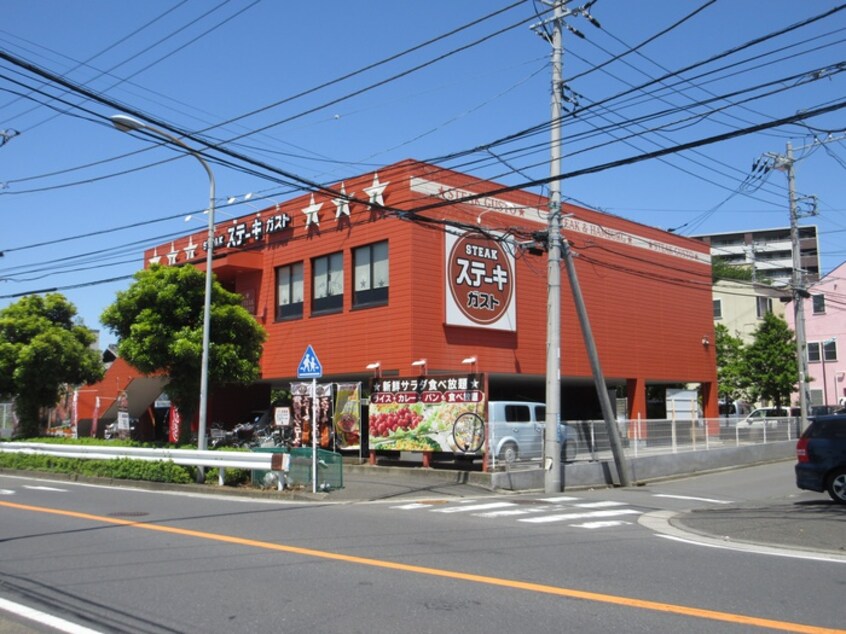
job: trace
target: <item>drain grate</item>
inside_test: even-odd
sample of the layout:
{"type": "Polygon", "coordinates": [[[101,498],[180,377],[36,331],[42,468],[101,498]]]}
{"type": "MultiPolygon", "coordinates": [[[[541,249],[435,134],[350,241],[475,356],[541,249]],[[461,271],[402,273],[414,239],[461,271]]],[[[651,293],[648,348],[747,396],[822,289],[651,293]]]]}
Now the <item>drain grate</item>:
{"type": "Polygon", "coordinates": [[[112,517],[141,517],[149,515],[149,512],[135,511],[120,511],[116,512],[108,513],[107,516],[112,517]]]}

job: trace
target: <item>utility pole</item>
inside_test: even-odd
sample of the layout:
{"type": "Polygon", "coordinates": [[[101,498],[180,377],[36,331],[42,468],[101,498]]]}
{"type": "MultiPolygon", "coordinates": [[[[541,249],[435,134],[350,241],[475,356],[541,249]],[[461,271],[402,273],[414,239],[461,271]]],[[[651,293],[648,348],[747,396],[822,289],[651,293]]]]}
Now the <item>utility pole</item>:
{"type": "MultiPolygon", "coordinates": [[[[804,431],[808,426],[809,399],[808,386],[807,348],[804,313],[804,299],[810,295],[805,287],[804,269],[802,269],[798,222],[799,214],[795,185],[794,158],[792,144],[788,141],[786,145],[786,155],[780,155],[768,152],[766,156],[771,160],[773,169],[783,171],[787,174],[792,260],[792,275],[791,279],[797,364],[799,372],[800,431],[804,431]]],[[[817,212],[813,209],[811,215],[817,212]]]]}
{"type": "Polygon", "coordinates": [[[556,178],[561,172],[561,104],[563,84],[562,63],[562,24],[564,16],[563,2],[556,0],[554,6],[552,41],[552,74],[550,174],[553,178],[550,185],[548,220],[548,279],[547,312],[546,377],[546,413],[544,451],[544,488],[546,493],[556,493],[561,491],[560,441],[558,436],[560,416],[560,334],[561,330],[560,311],[560,300],[561,205],[560,181],[556,178]]]}
{"type": "Polygon", "coordinates": [[[561,322],[561,256],[564,252],[569,279],[595,381],[597,391],[622,486],[630,486],[630,475],[622,450],[619,435],[600,365],[569,247],[562,239],[561,224],[562,215],[560,181],[557,177],[561,174],[561,119],[564,84],[562,31],[564,27],[579,37],[585,37],[578,30],[564,23],[564,18],[573,15],[583,16],[596,27],[600,26],[588,11],[594,0],[576,9],[565,9],[568,0],[551,0],[554,13],[552,19],[535,26],[536,31],[552,46],[552,76],[550,166],[551,177],[547,226],[548,264],[546,373],[546,417],[544,429],[544,488],[546,493],[561,492],[561,444],[559,440],[561,363],[560,344],[561,322]],[[552,33],[547,32],[546,25],[551,23],[552,33]]]}
{"type": "Polygon", "coordinates": [[[792,146],[788,140],[786,147],[786,159],[784,163],[787,174],[789,203],[791,247],[792,251],[792,289],[794,304],[794,321],[796,337],[796,350],[799,372],[800,420],[800,432],[808,428],[808,409],[809,405],[807,377],[808,373],[806,348],[807,348],[804,317],[804,297],[808,295],[805,285],[804,274],[802,269],[798,223],[798,211],[796,202],[794,160],[792,146]]]}

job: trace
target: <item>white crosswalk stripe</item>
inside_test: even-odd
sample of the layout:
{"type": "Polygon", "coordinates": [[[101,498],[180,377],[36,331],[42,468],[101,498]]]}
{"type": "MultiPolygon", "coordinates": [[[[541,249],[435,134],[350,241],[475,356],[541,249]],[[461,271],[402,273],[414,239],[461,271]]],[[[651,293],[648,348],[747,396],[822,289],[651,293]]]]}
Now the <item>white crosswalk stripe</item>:
{"type": "Polygon", "coordinates": [[[546,523],[584,519],[614,517],[622,515],[637,514],[642,513],[634,509],[617,509],[619,510],[595,511],[546,515],[539,517],[528,518],[517,520],[528,523],[546,523]]]}
{"type": "Polygon", "coordinates": [[[448,513],[457,513],[468,512],[510,507],[516,506],[516,504],[509,502],[495,502],[493,503],[479,504],[473,505],[441,508],[433,509],[433,512],[448,513]]]}
{"type": "Polygon", "coordinates": [[[579,508],[604,508],[611,507],[624,506],[625,503],[613,501],[595,501],[597,502],[575,503],[572,505],[579,508]]]}
{"type": "Polygon", "coordinates": [[[573,496],[540,497],[532,499],[500,500],[486,502],[476,499],[467,499],[455,501],[443,500],[422,500],[389,507],[393,509],[409,511],[419,510],[450,515],[461,514],[484,519],[492,519],[513,520],[528,524],[545,525],[560,523],[575,528],[591,530],[631,525],[633,523],[619,518],[640,514],[643,512],[626,506],[624,502],[609,500],[588,500],[573,496]]]}

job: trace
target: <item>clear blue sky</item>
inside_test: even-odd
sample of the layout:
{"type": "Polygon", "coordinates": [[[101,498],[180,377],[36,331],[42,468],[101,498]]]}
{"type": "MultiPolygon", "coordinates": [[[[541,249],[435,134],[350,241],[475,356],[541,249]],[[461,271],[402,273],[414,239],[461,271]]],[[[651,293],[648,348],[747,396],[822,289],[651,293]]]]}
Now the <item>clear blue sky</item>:
{"type": "MultiPolygon", "coordinates": [[[[164,122],[222,141],[233,150],[310,180],[331,183],[410,157],[509,184],[548,176],[548,131],[452,159],[443,159],[548,122],[550,113],[550,46],[530,28],[546,5],[524,1],[492,18],[483,17],[516,3],[511,0],[358,1],[293,2],[278,0],[85,0],[5,0],[0,38],[2,50],[164,122]],[[349,74],[477,21],[467,29],[344,80],[349,74]]],[[[564,75],[581,111],[564,126],[565,173],[744,128],[834,103],[844,98],[846,10],[799,29],[790,26],[838,7],[837,2],[769,0],[599,0],[590,8],[601,29],[576,16],[567,21],[586,36],[565,35],[564,75]],[[682,70],[757,39],[764,41],[690,70],[682,70]],[[645,46],[607,63],[653,37],[645,46]],[[698,13],[674,28],[669,27],[701,8],[698,13]]],[[[20,133],[0,148],[0,252],[0,307],[17,300],[10,295],[57,288],[75,304],[86,325],[99,328],[99,314],[130,281],[103,282],[141,269],[143,249],[201,225],[183,218],[206,207],[208,178],[193,158],[154,164],[174,153],[116,131],[106,121],[115,110],[64,90],[7,61],[0,61],[0,129],[20,133]]],[[[792,124],[679,154],[563,181],[565,198],[646,224],[690,234],[788,226],[786,175],[778,171],[750,178],[753,161],[767,152],[784,154],[788,140],[798,149],[814,142],[814,130],[792,124]]],[[[796,187],[800,194],[819,196],[819,215],[800,222],[819,226],[823,273],[846,260],[846,142],[834,141],[797,152],[796,187]]],[[[302,193],[282,182],[217,164],[215,172],[219,202],[250,193],[280,202],[302,193]]],[[[827,129],[842,139],[846,110],[808,120],[822,139],[827,129]]],[[[249,214],[249,205],[223,207],[222,213],[249,214]]],[[[101,345],[115,339],[104,330],[101,345]]]]}

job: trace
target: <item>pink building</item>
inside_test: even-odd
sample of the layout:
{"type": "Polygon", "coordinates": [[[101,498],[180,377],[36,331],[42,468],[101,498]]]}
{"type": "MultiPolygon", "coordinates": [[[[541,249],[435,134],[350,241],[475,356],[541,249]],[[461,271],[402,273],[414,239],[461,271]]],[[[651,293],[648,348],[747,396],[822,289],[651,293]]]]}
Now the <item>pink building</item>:
{"type": "MultiPolygon", "coordinates": [[[[807,348],[808,374],[810,378],[809,390],[811,406],[827,404],[846,404],[846,354],[838,354],[838,347],[846,347],[846,261],[808,288],[811,297],[803,302],[807,348]]],[[[786,318],[789,325],[794,328],[794,317],[792,308],[787,308],[786,318]]],[[[798,393],[793,399],[798,402],[798,393]]]]}

